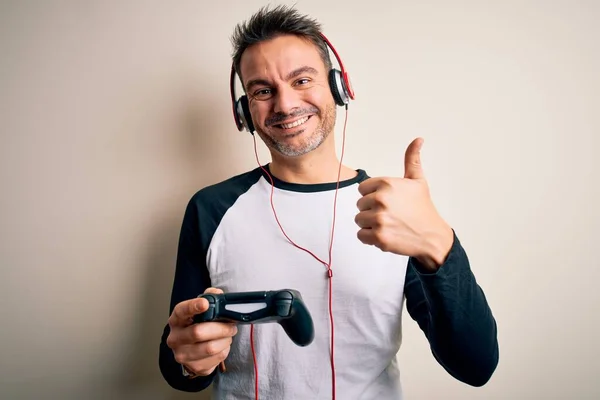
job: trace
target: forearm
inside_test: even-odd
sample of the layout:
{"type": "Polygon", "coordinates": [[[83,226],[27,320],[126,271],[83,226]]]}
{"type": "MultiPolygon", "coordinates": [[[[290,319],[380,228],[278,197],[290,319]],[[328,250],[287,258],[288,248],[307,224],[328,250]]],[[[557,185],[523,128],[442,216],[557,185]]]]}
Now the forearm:
{"type": "Polygon", "coordinates": [[[161,340],[159,354],[159,367],[162,375],[169,385],[175,389],[187,392],[198,392],[207,388],[213,381],[216,370],[211,375],[204,377],[189,378],[183,375],[181,366],[175,359],[172,350],[167,346],[166,341],[169,331],[168,326],[166,326],[161,340]]]}
{"type": "MultiPolygon", "coordinates": [[[[203,293],[211,284],[209,273],[205,263],[206,254],[203,250],[206,246],[200,231],[199,224],[200,219],[197,201],[191,200],[188,205],[185,212],[179,239],[175,273],[169,308],[169,316],[173,311],[175,306],[181,302],[194,298],[203,293]]],[[[159,368],[162,375],[169,385],[175,389],[188,392],[196,392],[206,389],[212,382],[216,372],[206,377],[199,377],[191,378],[183,375],[182,367],[175,359],[172,349],[167,346],[167,339],[170,332],[169,325],[165,325],[160,341],[159,352],[159,368]]]]}
{"type": "Polygon", "coordinates": [[[494,372],[498,362],[498,348],[496,323],[483,292],[477,283],[470,267],[468,258],[457,237],[454,235],[454,242],[446,260],[436,272],[430,272],[411,257],[409,264],[410,274],[407,274],[407,289],[407,296],[417,300],[421,296],[420,301],[408,301],[407,306],[429,340],[433,354],[442,366],[457,379],[474,386],[480,386],[486,383],[494,372]]]}

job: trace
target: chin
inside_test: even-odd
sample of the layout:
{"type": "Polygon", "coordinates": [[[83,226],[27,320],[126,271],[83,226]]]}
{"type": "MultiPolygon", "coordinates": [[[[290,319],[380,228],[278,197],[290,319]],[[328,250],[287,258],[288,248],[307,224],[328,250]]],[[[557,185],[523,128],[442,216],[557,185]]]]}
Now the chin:
{"type": "Polygon", "coordinates": [[[320,147],[325,141],[328,135],[324,133],[324,131],[320,129],[315,129],[311,131],[305,130],[293,134],[283,140],[275,141],[273,143],[272,149],[282,155],[289,157],[298,157],[309,153],[320,147]]]}

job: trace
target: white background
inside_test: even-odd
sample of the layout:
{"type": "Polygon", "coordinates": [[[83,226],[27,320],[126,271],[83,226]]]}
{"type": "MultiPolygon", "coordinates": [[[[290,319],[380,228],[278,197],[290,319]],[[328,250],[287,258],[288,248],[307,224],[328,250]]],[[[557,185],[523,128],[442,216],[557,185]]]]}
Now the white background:
{"type": "MultiPolygon", "coordinates": [[[[186,202],[198,188],[255,167],[251,136],[235,129],[229,105],[230,36],[234,26],[267,3],[262,1],[5,1],[0,6],[0,302],[1,306],[0,397],[8,399],[202,399],[206,395],[177,393],[166,385],[158,371],[158,343],[166,320],[180,224],[186,202]]],[[[423,335],[408,315],[404,315],[404,342],[399,354],[406,399],[590,399],[600,397],[599,310],[599,174],[597,157],[600,131],[600,3],[595,1],[302,1],[296,2],[298,9],[320,20],[351,74],[358,99],[350,105],[345,162],[352,167],[366,169],[370,175],[403,175],[403,152],[413,137],[424,136],[423,161],[437,207],[459,234],[499,324],[500,364],[488,385],[474,389],[454,380],[434,361],[423,335]]],[[[269,160],[261,143],[261,160],[269,160]]]]}

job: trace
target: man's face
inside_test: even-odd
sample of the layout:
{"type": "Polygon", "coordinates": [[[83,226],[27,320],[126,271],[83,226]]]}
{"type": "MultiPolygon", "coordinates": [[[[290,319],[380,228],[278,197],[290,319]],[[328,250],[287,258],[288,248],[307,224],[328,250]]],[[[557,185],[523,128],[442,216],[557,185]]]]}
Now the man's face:
{"type": "Polygon", "coordinates": [[[248,48],[243,54],[240,67],[253,120],[256,130],[268,147],[286,156],[298,156],[308,153],[321,145],[333,130],[336,116],[335,104],[329,88],[327,76],[328,72],[316,46],[308,41],[292,35],[284,35],[269,41],[259,43],[248,48]]]}

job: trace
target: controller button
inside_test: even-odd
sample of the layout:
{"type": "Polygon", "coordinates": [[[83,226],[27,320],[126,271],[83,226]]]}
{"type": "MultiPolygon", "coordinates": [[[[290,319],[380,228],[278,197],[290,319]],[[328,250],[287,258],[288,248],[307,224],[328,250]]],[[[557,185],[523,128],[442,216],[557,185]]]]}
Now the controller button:
{"type": "Polygon", "coordinates": [[[277,300],[290,300],[290,302],[293,298],[292,293],[286,290],[287,291],[282,291],[277,293],[275,297],[276,297],[277,300]]]}
{"type": "Polygon", "coordinates": [[[275,302],[275,306],[277,315],[281,317],[287,317],[290,315],[291,311],[291,301],[285,300],[279,300],[275,302]]]}

